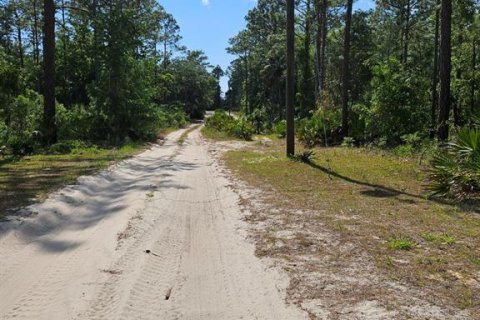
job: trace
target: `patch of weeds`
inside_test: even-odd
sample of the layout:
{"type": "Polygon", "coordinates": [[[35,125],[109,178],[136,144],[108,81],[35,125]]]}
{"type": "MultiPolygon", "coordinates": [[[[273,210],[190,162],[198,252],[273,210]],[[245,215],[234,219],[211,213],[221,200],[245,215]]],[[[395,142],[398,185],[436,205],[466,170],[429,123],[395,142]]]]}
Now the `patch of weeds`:
{"type": "Polygon", "coordinates": [[[471,288],[469,287],[465,287],[463,291],[461,293],[459,297],[459,308],[462,309],[466,309],[472,306],[473,304],[473,292],[471,288]]]}
{"type": "Polygon", "coordinates": [[[429,266],[438,266],[444,264],[445,262],[441,257],[431,256],[429,257],[422,257],[417,259],[417,263],[420,265],[429,266]]]}
{"type": "Polygon", "coordinates": [[[478,257],[472,256],[471,258],[470,256],[470,261],[474,264],[478,266],[480,266],[480,257],[478,257]]]}
{"type": "Polygon", "coordinates": [[[293,156],[292,157],[293,160],[308,164],[313,163],[313,159],[315,155],[315,152],[312,150],[305,150],[301,152],[296,154],[293,156]]]}
{"type": "Polygon", "coordinates": [[[348,229],[341,221],[334,221],[328,224],[333,230],[339,232],[339,233],[343,233],[349,230],[348,229]]]}
{"type": "Polygon", "coordinates": [[[153,198],[154,197],[154,193],[152,192],[150,192],[145,195],[149,198],[153,198]]]}
{"type": "Polygon", "coordinates": [[[387,242],[388,248],[392,250],[401,250],[408,251],[412,250],[416,247],[416,243],[409,238],[405,236],[394,236],[387,240],[387,242]]]}
{"type": "Polygon", "coordinates": [[[382,268],[384,268],[390,270],[394,269],[395,267],[394,261],[392,257],[388,255],[382,255],[384,256],[377,257],[376,260],[378,266],[382,268]]]}
{"type": "Polygon", "coordinates": [[[439,234],[427,232],[426,233],[422,233],[421,236],[424,240],[437,244],[444,244],[451,245],[456,243],[456,239],[448,234],[446,233],[439,234]]]}

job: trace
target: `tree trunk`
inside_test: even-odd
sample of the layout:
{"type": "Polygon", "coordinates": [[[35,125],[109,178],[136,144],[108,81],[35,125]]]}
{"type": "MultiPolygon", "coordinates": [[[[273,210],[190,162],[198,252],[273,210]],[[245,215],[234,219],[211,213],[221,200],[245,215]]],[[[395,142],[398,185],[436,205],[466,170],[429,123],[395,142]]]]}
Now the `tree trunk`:
{"type": "Polygon", "coordinates": [[[21,25],[20,16],[18,13],[18,8],[15,3],[15,14],[17,33],[17,41],[18,51],[20,66],[22,69],[24,66],[24,57],[22,39],[22,34],[21,25]]]}
{"type": "Polygon", "coordinates": [[[37,0],[33,0],[33,10],[34,26],[32,32],[33,32],[34,46],[33,51],[35,63],[38,66],[40,64],[39,59],[39,54],[40,56],[39,50],[39,46],[38,27],[38,21],[37,4],[37,0]]]}
{"type": "Polygon", "coordinates": [[[410,26],[411,6],[411,0],[408,0],[407,5],[405,16],[404,38],[403,49],[403,54],[402,56],[403,60],[403,64],[406,65],[408,61],[409,44],[410,30],[410,26]]]}
{"type": "Polygon", "coordinates": [[[98,53],[96,53],[100,50],[99,39],[99,34],[97,17],[98,7],[98,0],[93,0],[92,5],[92,18],[94,45],[94,53],[93,60],[94,76],[95,82],[98,83],[100,79],[100,68],[99,64],[98,53]]]}
{"type": "Polygon", "coordinates": [[[44,0],[44,37],[43,41],[44,61],[44,118],[43,116],[44,124],[44,141],[45,145],[51,145],[57,141],[57,136],[55,118],[55,9],[54,0],[44,0]]]}
{"type": "Polygon", "coordinates": [[[317,28],[316,37],[315,60],[316,82],[316,88],[315,92],[317,101],[321,99],[323,90],[325,85],[326,66],[325,65],[326,42],[327,34],[327,16],[328,4],[327,0],[318,0],[315,2],[316,14],[316,20],[317,28]]]}
{"type": "Polygon", "coordinates": [[[437,0],[437,5],[435,11],[435,25],[434,48],[434,56],[433,69],[431,89],[432,96],[431,113],[431,125],[430,138],[434,139],[436,131],[436,120],[437,122],[436,116],[438,105],[438,92],[437,88],[438,84],[438,57],[439,35],[440,10],[438,6],[440,5],[440,0],[437,0]]]}
{"type": "Polygon", "coordinates": [[[322,90],[325,88],[326,76],[326,49],[327,45],[328,23],[327,21],[328,17],[328,0],[323,0],[322,21],[322,44],[320,62],[321,66],[320,83],[322,90]]]}
{"type": "Polygon", "coordinates": [[[62,8],[62,18],[63,40],[62,38],[63,46],[63,75],[62,79],[63,93],[65,99],[65,103],[68,108],[70,105],[70,100],[68,96],[67,89],[68,68],[67,55],[67,42],[68,38],[66,25],[65,12],[65,0],[61,0],[62,8]]]}
{"type": "Polygon", "coordinates": [[[472,115],[476,114],[475,113],[475,89],[476,91],[475,84],[476,64],[477,57],[476,44],[475,34],[473,32],[472,49],[472,72],[470,92],[470,110],[472,115]]]}
{"type": "Polygon", "coordinates": [[[287,0],[287,27],[286,25],[287,33],[287,68],[286,91],[286,109],[287,131],[287,137],[286,142],[287,146],[286,151],[288,156],[293,156],[295,153],[294,121],[295,79],[295,32],[294,28],[295,18],[295,0],[287,0]]]}
{"type": "Polygon", "coordinates": [[[303,109],[308,108],[312,108],[313,101],[312,90],[312,84],[311,86],[312,78],[310,61],[311,57],[310,55],[311,39],[311,5],[310,0],[307,0],[306,5],[307,3],[306,13],[304,45],[304,63],[302,91],[303,99],[303,109]]]}
{"type": "Polygon", "coordinates": [[[318,102],[320,95],[320,78],[321,72],[320,70],[321,66],[320,66],[322,42],[322,30],[321,15],[322,7],[320,1],[316,0],[315,3],[315,19],[316,25],[315,48],[315,85],[316,83],[315,90],[315,97],[318,102]]]}
{"type": "Polygon", "coordinates": [[[440,87],[439,106],[438,129],[438,139],[443,142],[448,140],[449,134],[449,127],[448,120],[449,122],[451,100],[450,93],[451,71],[451,27],[452,5],[451,0],[441,0],[441,32],[439,60],[439,75],[440,87]]]}
{"type": "Polygon", "coordinates": [[[349,97],[350,85],[349,87],[350,79],[350,58],[351,32],[352,14],[353,0],[347,0],[347,7],[345,21],[344,49],[343,58],[342,95],[342,137],[348,136],[349,124],[349,97]]]}

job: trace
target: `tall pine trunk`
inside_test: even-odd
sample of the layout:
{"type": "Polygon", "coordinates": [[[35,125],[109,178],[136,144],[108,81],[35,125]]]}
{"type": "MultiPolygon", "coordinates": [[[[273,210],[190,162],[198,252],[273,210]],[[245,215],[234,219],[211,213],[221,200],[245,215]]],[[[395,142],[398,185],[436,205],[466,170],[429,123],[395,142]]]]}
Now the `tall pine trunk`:
{"type": "Polygon", "coordinates": [[[287,147],[287,156],[293,156],[295,153],[294,122],[295,78],[295,32],[294,28],[295,16],[295,0],[287,0],[287,68],[286,91],[286,109],[287,131],[287,137],[286,141],[287,147]]]}
{"type": "Polygon", "coordinates": [[[43,118],[44,122],[44,141],[45,145],[51,145],[57,141],[57,135],[55,119],[55,5],[53,0],[44,0],[44,36],[43,43],[44,65],[44,114],[43,118]]]}
{"type": "Polygon", "coordinates": [[[477,53],[475,33],[471,36],[473,37],[472,42],[472,76],[470,80],[471,81],[470,92],[470,111],[473,116],[475,113],[475,89],[476,91],[475,84],[475,77],[477,66],[476,67],[477,53]]]}
{"type": "Polygon", "coordinates": [[[325,61],[327,31],[327,21],[328,0],[317,0],[315,2],[316,30],[316,37],[315,41],[316,45],[315,50],[315,61],[316,83],[316,88],[315,92],[317,101],[321,99],[325,83],[326,68],[325,61]]]}
{"type": "Polygon", "coordinates": [[[440,85],[439,106],[438,129],[438,139],[443,142],[448,140],[449,136],[449,123],[451,100],[450,94],[451,74],[451,27],[452,5],[451,0],[441,0],[441,36],[439,58],[439,77],[440,85]]]}
{"type": "Polygon", "coordinates": [[[437,0],[437,4],[435,8],[435,25],[434,48],[434,55],[433,68],[431,89],[432,97],[431,96],[432,101],[431,108],[431,125],[430,138],[434,139],[436,131],[436,124],[437,120],[436,117],[438,105],[438,92],[437,88],[438,84],[438,72],[439,74],[438,65],[439,30],[440,18],[440,12],[439,10],[440,0],[437,0]]]}
{"type": "Polygon", "coordinates": [[[33,32],[34,47],[33,50],[35,64],[38,66],[40,64],[39,59],[39,55],[40,55],[39,51],[39,47],[38,26],[38,15],[37,4],[37,0],[33,0],[33,13],[34,23],[32,32],[33,32]]]}
{"type": "Polygon", "coordinates": [[[350,58],[351,36],[352,12],[353,0],[347,0],[347,7],[345,21],[344,49],[343,55],[342,90],[342,137],[348,136],[349,126],[349,107],[350,75],[350,58]]]}

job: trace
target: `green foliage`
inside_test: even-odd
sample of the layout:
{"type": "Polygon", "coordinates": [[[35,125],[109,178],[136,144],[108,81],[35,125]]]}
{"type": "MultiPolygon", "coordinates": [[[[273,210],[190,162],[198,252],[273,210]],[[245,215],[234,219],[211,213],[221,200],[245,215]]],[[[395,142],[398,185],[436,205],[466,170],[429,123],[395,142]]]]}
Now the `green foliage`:
{"type": "Polygon", "coordinates": [[[397,59],[390,59],[387,63],[378,65],[373,68],[373,77],[371,85],[372,89],[370,107],[359,105],[355,111],[360,114],[359,117],[365,124],[366,135],[371,139],[379,137],[386,137],[388,144],[397,144],[401,142],[401,137],[410,134],[417,132],[425,132],[428,128],[429,121],[428,116],[429,99],[428,92],[428,82],[421,78],[412,76],[397,59]]]}
{"type": "Polygon", "coordinates": [[[464,128],[458,130],[454,141],[438,151],[431,162],[430,179],[430,188],[434,195],[449,197],[460,200],[478,198],[480,191],[480,129],[464,128]]]}
{"type": "Polygon", "coordinates": [[[297,161],[308,164],[313,163],[313,159],[315,155],[315,152],[312,150],[305,150],[301,152],[294,155],[293,158],[296,162],[297,161]]]}
{"type": "Polygon", "coordinates": [[[8,128],[4,123],[0,122],[0,148],[4,147],[6,145],[8,137],[8,128]]]}
{"type": "Polygon", "coordinates": [[[341,146],[344,147],[346,147],[351,148],[355,146],[355,139],[351,137],[345,137],[342,142],[341,146]]]}
{"type": "Polygon", "coordinates": [[[243,117],[237,119],[227,114],[224,110],[216,111],[214,115],[206,120],[206,127],[213,129],[220,132],[224,132],[233,137],[239,138],[245,140],[251,140],[254,133],[254,129],[252,125],[243,117]]]}
{"type": "Polygon", "coordinates": [[[409,238],[410,237],[400,236],[394,236],[387,240],[387,247],[393,250],[403,250],[408,251],[413,249],[416,247],[416,243],[409,238]]]}
{"type": "Polygon", "coordinates": [[[83,150],[88,147],[86,143],[84,141],[78,140],[64,140],[50,146],[48,152],[51,154],[65,154],[76,153],[80,150],[83,150]]]}
{"type": "Polygon", "coordinates": [[[256,108],[252,113],[247,116],[247,120],[248,119],[255,129],[255,133],[258,134],[265,132],[268,126],[269,118],[267,112],[265,108],[256,108]]]}
{"type": "Polygon", "coordinates": [[[456,243],[456,239],[448,234],[446,233],[442,233],[442,234],[426,232],[427,233],[422,233],[421,236],[426,241],[438,244],[446,244],[451,245],[456,243]]]}
{"type": "Polygon", "coordinates": [[[336,141],[336,134],[340,125],[340,113],[338,109],[326,109],[322,108],[315,112],[311,118],[302,119],[297,122],[297,133],[299,138],[307,148],[311,148],[316,145],[328,143],[330,141],[336,141]]]}
{"type": "Polygon", "coordinates": [[[287,133],[287,125],[285,120],[281,120],[275,124],[273,129],[273,133],[277,135],[278,138],[285,138],[287,133]]]}

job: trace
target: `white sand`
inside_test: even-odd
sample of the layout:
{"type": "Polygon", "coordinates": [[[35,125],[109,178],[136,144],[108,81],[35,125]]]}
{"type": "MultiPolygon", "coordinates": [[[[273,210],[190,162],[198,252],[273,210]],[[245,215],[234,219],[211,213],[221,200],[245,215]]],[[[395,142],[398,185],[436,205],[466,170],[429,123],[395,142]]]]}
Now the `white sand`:
{"type": "Polygon", "coordinates": [[[170,135],[163,146],[157,146],[96,176],[82,177],[77,185],[68,187],[54,194],[46,202],[28,208],[35,213],[31,218],[0,224],[0,319],[190,319],[194,320],[241,319],[268,319],[283,320],[306,319],[306,315],[283,301],[287,279],[254,256],[254,247],[245,240],[246,230],[238,203],[238,196],[226,186],[230,182],[221,174],[216,161],[207,153],[207,142],[202,140],[198,129],[192,133],[181,148],[175,141],[183,131],[178,131],[170,135]]]}

